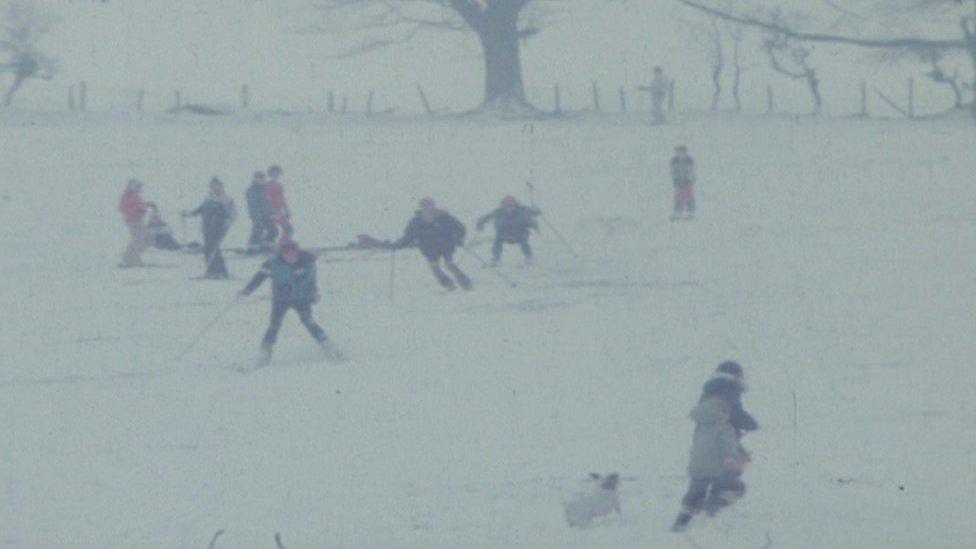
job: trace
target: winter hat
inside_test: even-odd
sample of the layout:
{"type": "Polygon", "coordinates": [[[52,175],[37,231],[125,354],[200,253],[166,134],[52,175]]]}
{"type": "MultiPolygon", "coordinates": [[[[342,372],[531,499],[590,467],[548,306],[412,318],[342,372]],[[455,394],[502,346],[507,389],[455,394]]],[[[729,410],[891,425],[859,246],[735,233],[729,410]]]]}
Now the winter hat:
{"type": "Polygon", "coordinates": [[[740,381],[743,377],[743,370],[740,364],[734,361],[723,361],[716,369],[716,374],[725,374],[740,381]]]}
{"type": "Polygon", "coordinates": [[[255,171],[252,176],[254,180],[259,180],[265,178],[265,173],[261,171],[255,171]]]}
{"type": "Polygon", "coordinates": [[[434,199],[430,197],[423,197],[419,202],[419,207],[423,209],[430,208],[436,208],[436,203],[434,199]]]}
{"type": "Polygon", "coordinates": [[[513,196],[510,195],[506,196],[502,199],[502,205],[507,206],[517,206],[519,203],[517,199],[513,196]]]}
{"type": "Polygon", "coordinates": [[[137,179],[128,179],[126,186],[127,189],[133,190],[141,188],[143,185],[143,183],[137,179]]]}
{"type": "Polygon", "coordinates": [[[276,164],[269,167],[267,171],[268,175],[272,177],[283,174],[283,170],[280,166],[276,164]]]}

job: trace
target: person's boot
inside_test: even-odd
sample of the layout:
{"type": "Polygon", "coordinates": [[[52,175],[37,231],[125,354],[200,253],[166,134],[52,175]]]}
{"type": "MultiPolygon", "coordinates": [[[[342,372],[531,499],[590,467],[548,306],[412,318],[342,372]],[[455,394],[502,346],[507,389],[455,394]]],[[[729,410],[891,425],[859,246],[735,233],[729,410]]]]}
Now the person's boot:
{"type": "Polygon", "coordinates": [[[472,282],[470,278],[454,264],[449,264],[448,268],[454,276],[461,287],[466,290],[470,290],[472,286],[472,282]]]}
{"type": "Polygon", "coordinates": [[[441,286],[448,290],[454,290],[455,286],[454,281],[449,277],[438,267],[433,267],[432,270],[434,274],[441,286]]]}
{"type": "Polygon", "coordinates": [[[681,532],[685,530],[693,516],[692,514],[686,511],[682,511],[677,517],[674,522],[671,529],[674,532],[681,532]]]}
{"type": "Polygon", "coordinates": [[[345,362],[347,359],[345,355],[328,339],[324,339],[317,342],[325,355],[326,359],[331,362],[345,362]]]}
{"type": "Polygon", "coordinates": [[[256,367],[262,367],[266,366],[270,363],[272,354],[272,346],[268,344],[262,343],[259,356],[256,362],[256,367]]]}

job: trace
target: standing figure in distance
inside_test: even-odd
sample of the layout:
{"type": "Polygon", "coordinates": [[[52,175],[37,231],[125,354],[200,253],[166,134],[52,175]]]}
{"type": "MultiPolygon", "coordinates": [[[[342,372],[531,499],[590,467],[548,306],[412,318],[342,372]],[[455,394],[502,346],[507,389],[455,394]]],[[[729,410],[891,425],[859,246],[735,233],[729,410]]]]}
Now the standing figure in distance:
{"type": "Polygon", "coordinates": [[[502,201],[501,206],[477,220],[476,226],[478,231],[482,231],[487,223],[493,220],[495,226],[496,234],[492,250],[492,265],[499,265],[504,244],[518,244],[524,256],[526,264],[531,264],[533,257],[532,249],[528,242],[529,234],[531,229],[539,229],[535,217],[541,214],[539,208],[522,206],[514,196],[505,196],[502,201]]]}
{"type": "Polygon", "coordinates": [[[277,165],[273,165],[267,169],[267,175],[269,179],[268,186],[268,194],[272,220],[281,228],[281,242],[286,242],[292,238],[294,230],[290,220],[290,212],[284,194],[283,184],[278,180],[283,173],[282,168],[277,165]]]}
{"type": "Polygon", "coordinates": [[[694,194],[696,180],[695,161],[688,153],[687,146],[680,145],[675,148],[675,156],[671,159],[670,166],[675,193],[674,198],[674,212],[671,218],[672,221],[683,218],[690,219],[694,217],[696,206],[694,194]]]}
{"type": "Polygon", "coordinates": [[[139,267],[144,266],[141,257],[142,252],[151,245],[149,233],[144,222],[144,218],[148,210],[147,204],[140,195],[144,183],[135,179],[129,179],[119,203],[119,210],[123,215],[124,221],[129,231],[130,237],[129,243],[124,253],[120,267],[139,267]]]}
{"type": "Polygon", "coordinates": [[[312,306],[319,301],[319,296],[314,255],[301,249],[295,241],[289,240],[282,244],[274,257],[266,261],[239,295],[248,296],[270,277],[272,286],[272,304],[270,324],[261,343],[262,354],[258,365],[264,365],[268,363],[284,317],[289,309],[295,309],[302,323],[325,352],[327,359],[335,361],[344,360],[343,354],[330,342],[323,329],[312,319],[312,306]]]}
{"type": "Polygon", "coordinates": [[[258,171],[253,174],[252,181],[246,192],[246,198],[248,213],[252,223],[252,229],[248,243],[248,253],[253,254],[257,253],[274,243],[278,233],[275,223],[272,216],[269,188],[266,173],[258,171]]]}
{"type": "Polygon", "coordinates": [[[432,198],[423,198],[419,203],[419,209],[407,226],[402,238],[390,245],[391,249],[398,249],[417,245],[429,264],[431,269],[441,286],[451,291],[456,287],[453,279],[445,274],[440,265],[440,259],[444,260],[445,268],[454,275],[458,285],[465,289],[471,289],[471,279],[453,262],[453,256],[458,246],[463,246],[466,230],[463,224],[444,210],[439,209],[432,198]]]}
{"type": "Polygon", "coordinates": [[[217,279],[224,279],[229,278],[225,262],[220,249],[221,242],[225,237],[230,226],[236,218],[236,211],[233,200],[226,193],[222,181],[215,177],[209,182],[209,194],[203,203],[196,209],[189,212],[182,212],[183,217],[201,216],[204,241],[203,249],[206,268],[204,278],[217,279]]]}
{"type": "Polygon", "coordinates": [[[653,78],[650,86],[644,88],[651,93],[652,101],[652,124],[656,125],[665,124],[666,122],[664,111],[664,103],[670,90],[670,80],[665,76],[661,67],[655,66],[653,70],[653,78]]]}

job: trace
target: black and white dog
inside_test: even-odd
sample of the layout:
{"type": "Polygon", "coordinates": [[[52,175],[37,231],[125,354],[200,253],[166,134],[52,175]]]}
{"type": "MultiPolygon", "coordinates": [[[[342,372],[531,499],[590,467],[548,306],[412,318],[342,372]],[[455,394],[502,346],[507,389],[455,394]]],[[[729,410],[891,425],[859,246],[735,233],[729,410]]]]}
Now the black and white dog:
{"type": "Polygon", "coordinates": [[[565,518],[570,527],[586,528],[592,525],[595,519],[605,517],[615,512],[621,512],[617,488],[619,481],[619,474],[613,473],[603,476],[592,472],[590,476],[593,481],[599,483],[589,492],[581,495],[576,499],[564,504],[565,518]]]}

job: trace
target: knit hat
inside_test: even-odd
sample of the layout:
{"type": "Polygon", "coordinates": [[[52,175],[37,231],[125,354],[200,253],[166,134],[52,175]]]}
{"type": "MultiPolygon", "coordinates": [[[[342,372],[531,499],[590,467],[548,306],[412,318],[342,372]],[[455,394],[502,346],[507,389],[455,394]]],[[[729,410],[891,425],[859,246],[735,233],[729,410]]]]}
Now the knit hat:
{"type": "Polygon", "coordinates": [[[743,370],[740,364],[734,361],[724,361],[716,369],[716,374],[724,374],[737,380],[741,380],[743,377],[743,370]]]}
{"type": "Polygon", "coordinates": [[[423,197],[419,202],[419,207],[423,209],[430,208],[436,208],[436,203],[434,199],[430,197],[423,197]]]}
{"type": "Polygon", "coordinates": [[[282,168],[278,165],[276,164],[271,166],[270,166],[267,171],[268,175],[272,177],[274,177],[277,175],[281,175],[283,172],[282,168]]]}
{"type": "Polygon", "coordinates": [[[506,196],[502,199],[502,205],[507,206],[517,206],[519,203],[517,199],[513,196],[510,195],[506,196]]]}

